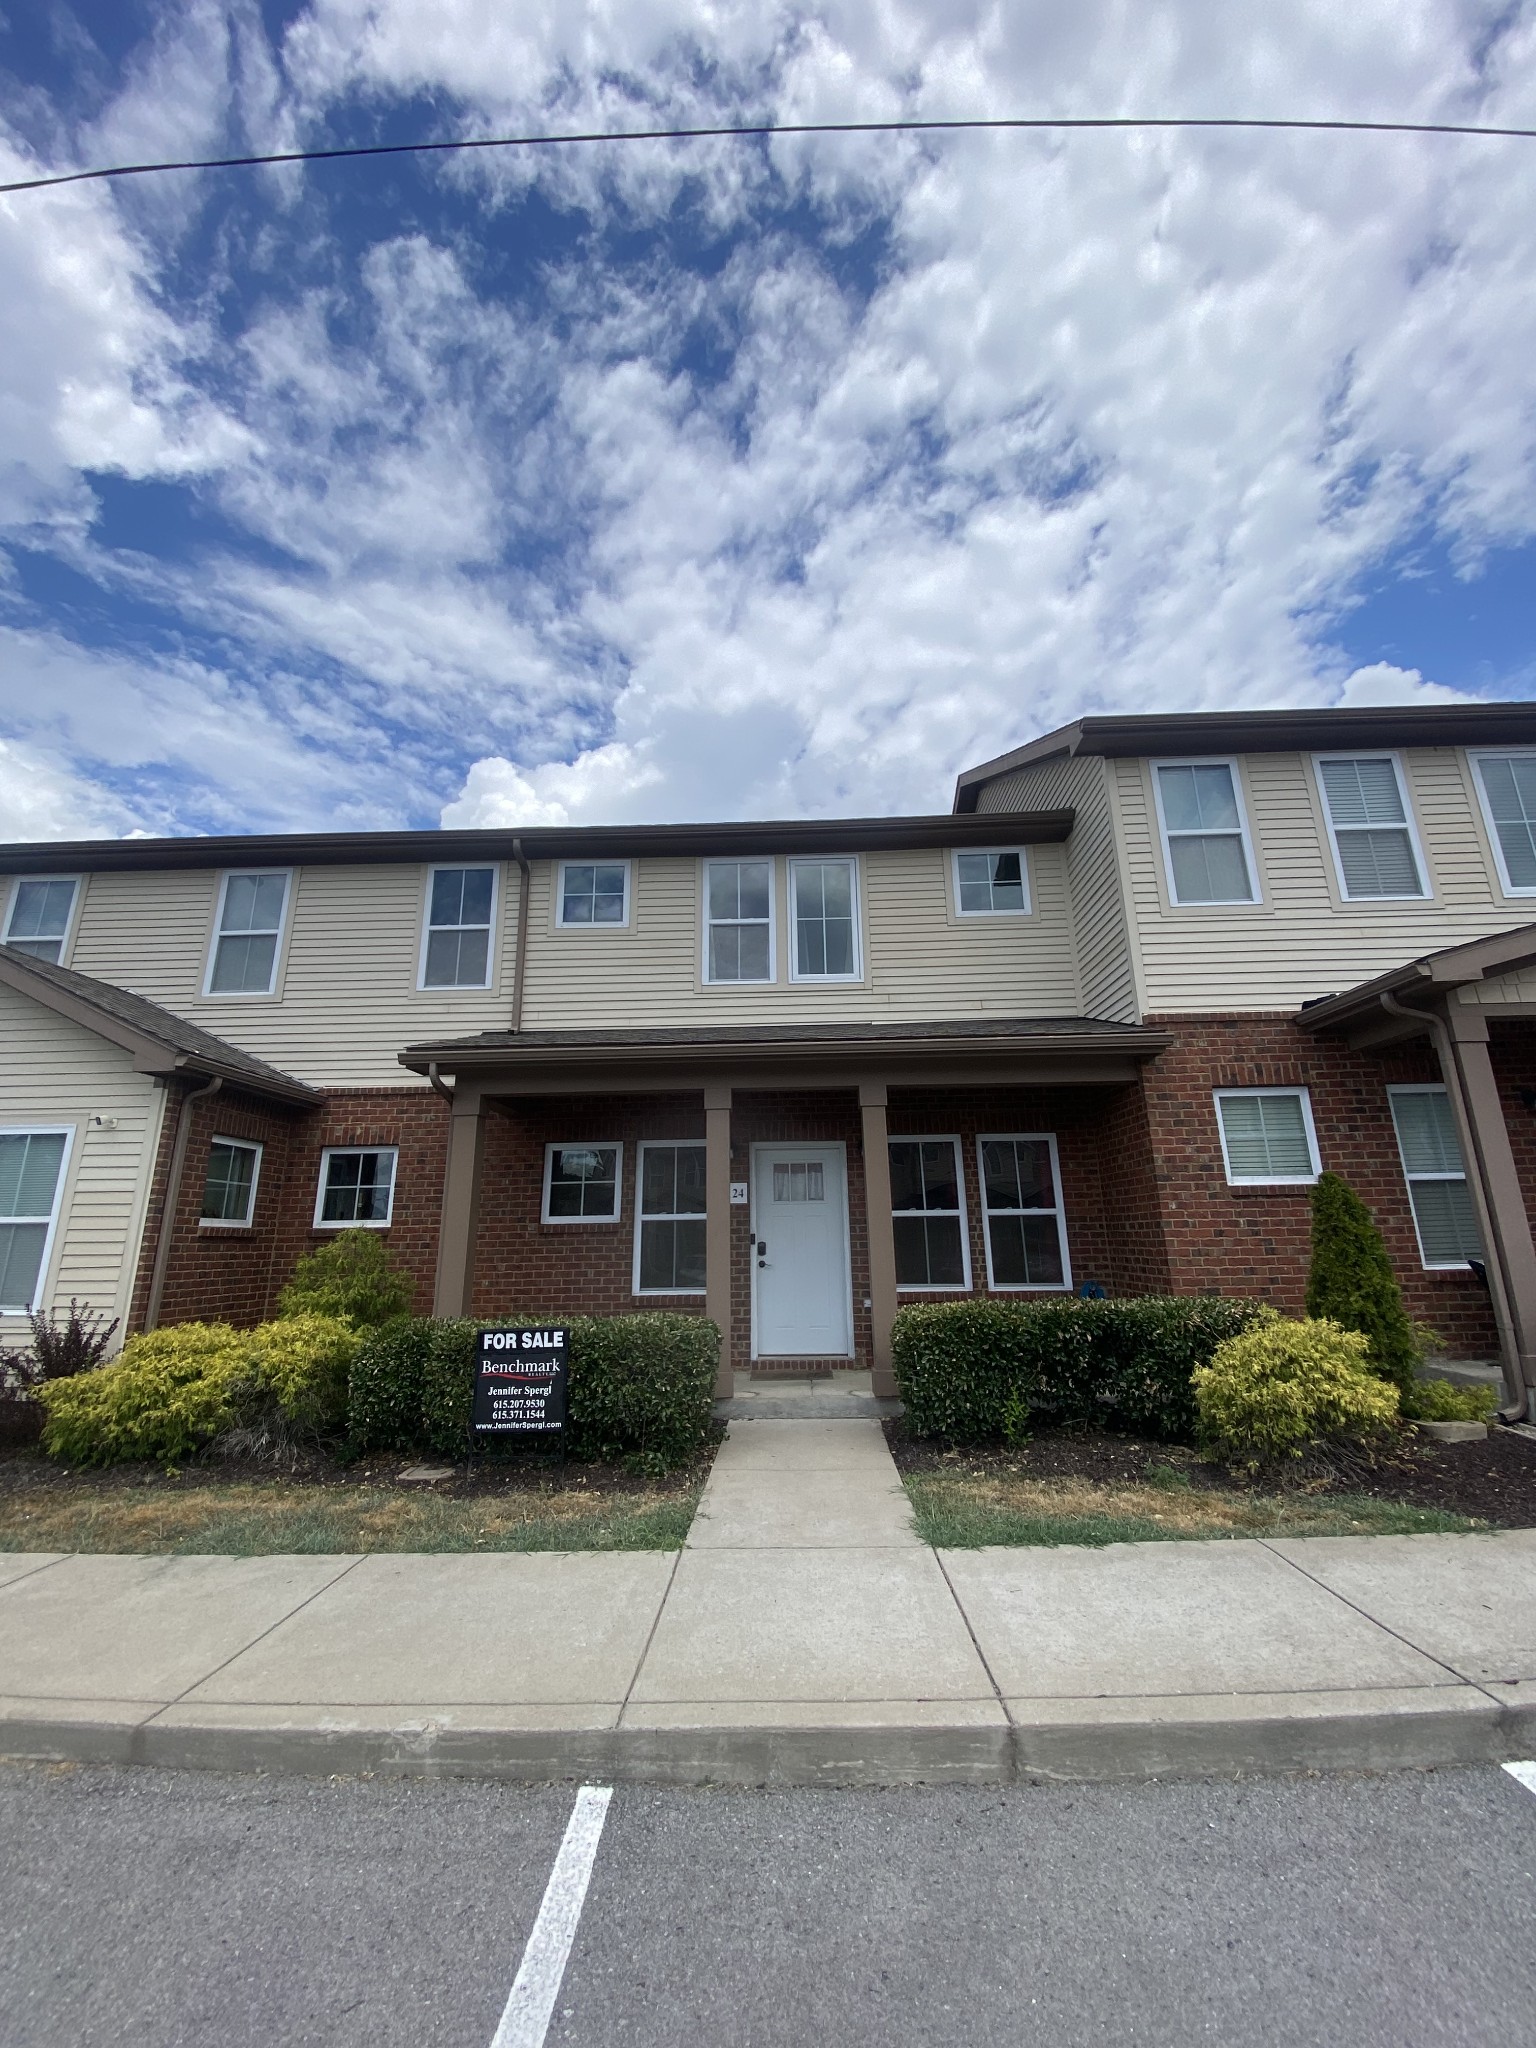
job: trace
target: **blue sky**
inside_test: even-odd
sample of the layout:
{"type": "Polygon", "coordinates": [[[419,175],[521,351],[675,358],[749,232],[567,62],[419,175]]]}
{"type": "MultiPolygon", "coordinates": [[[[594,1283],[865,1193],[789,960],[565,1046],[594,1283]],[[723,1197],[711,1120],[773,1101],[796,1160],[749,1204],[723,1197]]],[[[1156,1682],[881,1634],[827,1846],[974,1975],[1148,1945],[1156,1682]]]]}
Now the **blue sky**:
{"type": "MultiPolygon", "coordinates": [[[[1536,696],[1536,145],[1410,138],[1015,136],[663,145],[174,177],[0,199],[0,838],[945,809],[954,771],[1083,711],[1536,696]]],[[[1212,0],[1040,0],[1025,8],[947,0],[624,0],[310,0],[291,5],[0,0],[0,177],[77,163],[517,129],[1015,112],[1305,113],[1536,124],[1536,9],[1468,0],[1305,0],[1235,16],[1212,0]]]]}

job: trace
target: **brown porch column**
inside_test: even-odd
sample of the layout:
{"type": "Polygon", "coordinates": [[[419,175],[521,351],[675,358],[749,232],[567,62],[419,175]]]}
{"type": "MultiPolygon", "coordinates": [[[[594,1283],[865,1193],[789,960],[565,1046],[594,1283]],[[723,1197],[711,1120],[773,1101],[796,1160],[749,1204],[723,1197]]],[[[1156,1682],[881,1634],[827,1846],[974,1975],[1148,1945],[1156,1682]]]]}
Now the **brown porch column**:
{"type": "Polygon", "coordinates": [[[888,1088],[884,1082],[863,1082],[859,1088],[865,1179],[873,1354],[873,1392],[878,1396],[895,1396],[896,1386],[892,1368],[891,1330],[897,1307],[897,1290],[889,1163],[887,1114],[888,1088]]]}
{"type": "Polygon", "coordinates": [[[712,1083],[704,1088],[706,1132],[706,1313],[720,1330],[721,1346],[716,1385],[716,1398],[730,1398],[733,1392],[731,1297],[731,1211],[730,1207],[732,1087],[728,1084],[712,1083]]]}
{"type": "Polygon", "coordinates": [[[441,1215],[434,1303],[434,1313],[440,1317],[460,1317],[470,1313],[474,1271],[484,1139],[484,1107],[479,1088],[461,1081],[454,1091],[441,1215]]]}

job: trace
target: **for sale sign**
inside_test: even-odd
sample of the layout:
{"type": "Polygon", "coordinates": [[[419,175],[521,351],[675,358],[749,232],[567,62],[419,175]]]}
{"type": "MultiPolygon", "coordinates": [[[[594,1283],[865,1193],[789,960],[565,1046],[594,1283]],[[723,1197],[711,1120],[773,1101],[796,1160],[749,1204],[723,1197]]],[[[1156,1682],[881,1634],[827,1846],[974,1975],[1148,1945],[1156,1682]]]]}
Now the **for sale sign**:
{"type": "Polygon", "coordinates": [[[478,1335],[471,1429],[475,1434],[500,1434],[556,1431],[564,1428],[570,1335],[568,1326],[527,1326],[481,1330],[478,1335]]]}

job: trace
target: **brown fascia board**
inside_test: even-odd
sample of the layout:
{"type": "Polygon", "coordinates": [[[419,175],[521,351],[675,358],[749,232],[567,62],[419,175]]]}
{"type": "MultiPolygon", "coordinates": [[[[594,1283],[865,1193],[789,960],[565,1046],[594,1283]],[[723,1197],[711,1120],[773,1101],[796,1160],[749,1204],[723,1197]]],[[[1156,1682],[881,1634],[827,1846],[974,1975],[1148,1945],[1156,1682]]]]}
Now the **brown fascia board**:
{"type": "Polygon", "coordinates": [[[1536,924],[1530,924],[1423,956],[1348,990],[1306,1005],[1295,1017],[1299,1027],[1313,1032],[1344,1029],[1379,1010],[1381,996],[1421,987],[1447,991],[1514,970],[1536,958],[1536,924]]]}
{"type": "Polygon", "coordinates": [[[0,846],[0,873],[37,873],[478,861],[512,859],[518,846],[528,859],[828,853],[1062,842],[1070,835],[1075,814],[1067,807],[962,819],[950,814],[868,819],[818,819],[710,824],[630,825],[509,830],[381,832],[14,843],[0,846]]]}
{"type": "Polygon", "coordinates": [[[1088,716],[966,771],[957,780],[954,808],[957,813],[974,813],[982,785],[1006,773],[1065,754],[1128,757],[1374,748],[1536,744],[1536,702],[1456,705],[1088,716]]]}

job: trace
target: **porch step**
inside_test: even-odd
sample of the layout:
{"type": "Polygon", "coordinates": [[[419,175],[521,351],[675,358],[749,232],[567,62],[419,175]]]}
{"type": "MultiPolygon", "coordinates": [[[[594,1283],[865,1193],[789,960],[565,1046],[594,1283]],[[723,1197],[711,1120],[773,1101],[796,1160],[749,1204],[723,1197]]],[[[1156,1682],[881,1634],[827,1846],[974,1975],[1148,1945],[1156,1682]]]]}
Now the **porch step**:
{"type": "Polygon", "coordinates": [[[902,1413],[901,1401],[874,1396],[869,1372],[835,1371],[813,1379],[767,1378],[739,1372],[734,1376],[734,1395],[714,1401],[714,1414],[718,1419],[825,1420],[887,1417],[902,1413]]]}

